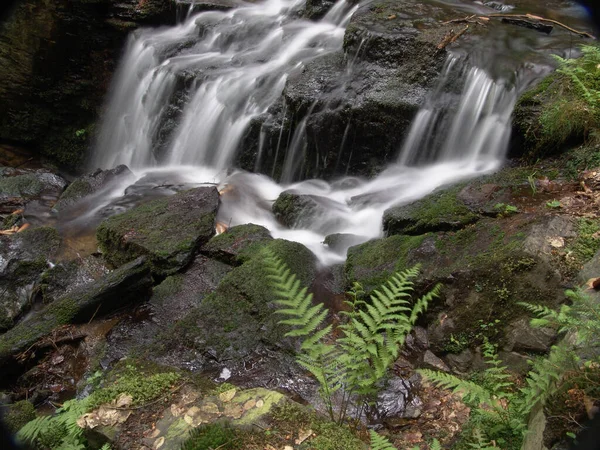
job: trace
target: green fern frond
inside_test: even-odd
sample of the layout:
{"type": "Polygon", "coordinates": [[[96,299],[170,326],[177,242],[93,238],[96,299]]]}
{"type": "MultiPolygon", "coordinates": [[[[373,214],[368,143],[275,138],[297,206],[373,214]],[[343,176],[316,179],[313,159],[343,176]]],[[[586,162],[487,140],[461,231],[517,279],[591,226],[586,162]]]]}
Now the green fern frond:
{"type": "Polygon", "coordinates": [[[427,369],[419,369],[418,372],[425,378],[437,386],[454,392],[462,395],[465,402],[478,404],[478,405],[483,403],[491,405],[494,403],[490,392],[476,383],[466,380],[461,379],[454,375],[427,369]]]}
{"type": "Polygon", "coordinates": [[[481,429],[476,428],[473,433],[474,442],[469,443],[469,447],[473,449],[480,450],[497,450],[498,448],[489,441],[485,436],[481,429]]]}
{"type": "Polygon", "coordinates": [[[431,450],[442,450],[442,447],[440,442],[436,439],[434,439],[431,444],[430,449],[431,450]]]}
{"type": "Polygon", "coordinates": [[[369,430],[370,438],[370,444],[371,450],[396,450],[396,447],[392,445],[390,441],[385,437],[380,435],[376,432],[372,430],[369,430]]]}

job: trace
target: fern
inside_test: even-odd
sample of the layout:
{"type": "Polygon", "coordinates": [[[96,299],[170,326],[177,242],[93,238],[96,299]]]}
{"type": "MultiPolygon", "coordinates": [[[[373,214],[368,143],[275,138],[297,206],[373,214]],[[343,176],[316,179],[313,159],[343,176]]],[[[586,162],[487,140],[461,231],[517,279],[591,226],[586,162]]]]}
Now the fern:
{"type": "Polygon", "coordinates": [[[385,437],[380,435],[376,432],[369,429],[371,450],[396,450],[396,447],[392,445],[390,441],[385,437]]]}
{"type": "Polygon", "coordinates": [[[77,425],[77,419],[87,411],[87,401],[85,400],[70,400],[65,402],[62,407],[56,410],[56,415],[39,417],[24,425],[18,433],[17,438],[21,441],[29,444],[57,450],[85,450],[86,441],[83,435],[83,429],[77,425]]]}
{"type": "Polygon", "coordinates": [[[288,317],[279,322],[292,328],[285,336],[303,338],[297,362],[311,372],[318,381],[331,418],[334,419],[332,395],[341,389],[343,393],[339,422],[343,421],[351,395],[360,395],[365,402],[367,397],[375,392],[377,383],[384,377],[390,365],[397,359],[400,349],[420,314],[425,311],[429,302],[439,294],[440,285],[421,297],[410,307],[410,294],[413,289],[413,279],[419,274],[418,268],[410,269],[395,275],[384,285],[370,296],[370,304],[359,300],[361,288],[356,283],[347,303],[351,308],[350,312],[346,312],[347,322],[337,328],[341,335],[336,342],[333,337],[333,325],[325,325],[327,311],[322,304],[313,305],[313,297],[290,270],[283,261],[270,252],[265,252],[264,262],[269,282],[276,297],[275,303],[281,307],[276,313],[288,317]]]}

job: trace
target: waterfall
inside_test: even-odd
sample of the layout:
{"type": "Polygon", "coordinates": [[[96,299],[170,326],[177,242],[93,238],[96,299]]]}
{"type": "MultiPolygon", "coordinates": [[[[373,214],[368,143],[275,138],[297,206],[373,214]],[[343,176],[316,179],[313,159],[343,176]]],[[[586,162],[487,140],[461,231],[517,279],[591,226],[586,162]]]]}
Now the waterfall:
{"type": "Polygon", "coordinates": [[[402,165],[421,165],[444,161],[462,161],[466,163],[475,163],[483,161],[494,161],[504,158],[510,137],[511,125],[511,116],[517,97],[517,89],[513,86],[509,87],[503,82],[493,80],[482,68],[470,66],[459,58],[451,55],[448,59],[435,87],[428,96],[424,106],[420,110],[414,120],[400,152],[398,162],[402,165]],[[464,80],[462,91],[459,95],[447,91],[457,78],[464,80]]]}
{"type": "Polygon", "coordinates": [[[139,30],[131,35],[124,57],[116,74],[92,162],[93,167],[110,168],[123,163],[136,170],[161,164],[182,165],[200,165],[223,169],[231,165],[244,133],[253,118],[265,113],[281,95],[289,74],[301,69],[302,65],[315,58],[341,50],[345,27],[356,7],[342,0],[319,22],[294,19],[291,14],[303,3],[292,0],[268,0],[257,4],[247,3],[231,11],[210,11],[189,15],[182,23],[169,29],[139,30]],[[174,120],[166,121],[176,89],[185,91],[184,105],[172,130],[165,130],[165,123],[171,125],[174,120]],[[156,151],[160,133],[170,133],[166,150],[156,151]]]}
{"type": "MultiPolygon", "coordinates": [[[[510,130],[510,118],[517,94],[516,88],[490,76],[484,67],[469,63],[464,57],[449,57],[436,85],[415,118],[402,147],[397,162],[373,179],[346,178],[333,182],[310,180],[292,183],[305,160],[305,126],[308,116],[336,107],[325,98],[320,98],[307,107],[308,115],[297,119],[295,129],[283,129],[289,107],[284,100],[271,109],[280,100],[287,79],[311,60],[341,51],[345,27],[358,6],[340,0],[320,22],[297,19],[294,13],[302,4],[301,0],[267,0],[259,3],[244,3],[234,10],[197,12],[190,8],[178,25],[168,28],[138,30],[130,36],[126,51],[116,74],[92,162],[95,167],[110,168],[124,163],[132,169],[141,185],[156,177],[163,185],[215,183],[236,195],[222,195],[218,220],[231,226],[252,222],[267,227],[273,236],[303,243],[325,264],[344,261],[347,247],[331,249],[322,244],[326,235],[338,233],[354,235],[349,241],[353,245],[382,235],[381,216],[387,208],[419,199],[441,186],[497,169],[504,158],[510,130]],[[275,134],[275,158],[282,162],[283,181],[280,185],[267,176],[231,169],[245,133],[254,119],[266,113],[282,126],[275,134]],[[301,195],[309,195],[325,206],[320,214],[292,229],[281,226],[271,213],[271,205],[281,192],[290,189],[301,195]]],[[[263,166],[266,133],[264,121],[258,133],[258,155],[253,167],[263,166]]],[[[339,79],[339,90],[351,79],[354,60],[350,56],[347,73],[339,79]]],[[[342,141],[346,139],[352,125],[347,123],[342,141]]],[[[140,190],[121,187],[125,194],[140,190]]]]}

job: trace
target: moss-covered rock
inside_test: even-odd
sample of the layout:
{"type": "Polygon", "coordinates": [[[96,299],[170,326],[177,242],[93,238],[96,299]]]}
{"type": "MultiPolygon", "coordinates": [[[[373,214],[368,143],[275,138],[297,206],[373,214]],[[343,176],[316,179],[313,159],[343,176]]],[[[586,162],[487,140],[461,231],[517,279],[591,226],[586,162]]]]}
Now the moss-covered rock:
{"type": "Polygon", "coordinates": [[[214,227],[217,209],[219,204],[219,195],[216,187],[202,187],[179,193],[171,197],[154,200],[132,209],[122,214],[113,216],[102,222],[96,233],[98,241],[107,261],[116,266],[132,260],[141,255],[147,256],[151,264],[154,273],[163,276],[174,273],[190,263],[196,251],[214,235],[215,231],[214,227]]]}
{"type": "Polygon", "coordinates": [[[62,212],[71,207],[84,198],[100,192],[112,186],[117,182],[134,176],[125,165],[120,165],[115,168],[108,170],[97,170],[91,173],[75,179],[66,189],[54,206],[54,210],[62,212]]]}
{"type": "MultiPolygon", "coordinates": [[[[164,352],[174,347],[189,346],[204,352],[209,352],[218,359],[229,358],[239,360],[264,345],[281,345],[284,332],[283,327],[278,325],[279,318],[274,313],[273,297],[259,251],[254,256],[225,275],[214,292],[204,298],[200,306],[189,312],[188,316],[176,324],[163,336],[157,342],[164,352]]],[[[313,254],[305,247],[298,243],[277,239],[264,243],[263,247],[272,251],[288,264],[292,272],[296,273],[304,286],[310,286],[314,277],[316,260],[313,254]]]]}
{"type": "Polygon", "coordinates": [[[43,271],[47,269],[49,260],[55,256],[59,248],[61,240],[56,229],[49,227],[32,228],[17,234],[8,236],[0,236],[0,331],[10,328],[14,320],[22,314],[30,305],[32,291],[35,283],[43,271]]]}
{"type": "Polygon", "coordinates": [[[255,252],[260,248],[268,241],[272,240],[270,233],[267,229],[262,226],[253,224],[245,224],[230,228],[225,232],[214,237],[202,247],[201,253],[230,265],[238,265],[255,256],[255,252]]]}
{"type": "Polygon", "coordinates": [[[46,170],[42,169],[37,170],[2,167],[0,170],[0,213],[10,213],[17,209],[26,205],[30,200],[37,200],[41,204],[47,203],[48,204],[55,202],[66,187],[67,183],[62,177],[46,170]]]}
{"type": "Polygon", "coordinates": [[[457,196],[462,189],[460,185],[431,194],[422,199],[410,204],[391,208],[385,211],[383,219],[384,230],[388,235],[399,234],[420,235],[428,232],[447,231],[459,229],[478,220],[479,216],[466,206],[457,196]]]}
{"type": "Polygon", "coordinates": [[[27,319],[0,336],[0,367],[9,361],[11,356],[24,350],[59,326],[80,321],[85,321],[124,306],[130,302],[141,301],[148,298],[152,284],[149,265],[141,257],[111,272],[103,278],[74,290],[45,307],[32,313],[27,319]]]}
{"type": "Polygon", "coordinates": [[[10,432],[15,433],[27,423],[35,418],[36,416],[34,405],[30,402],[26,400],[22,400],[13,404],[2,406],[3,419],[10,432]]]}
{"type": "Polygon", "coordinates": [[[277,199],[272,207],[272,211],[279,222],[285,226],[291,228],[307,228],[317,231],[331,229],[336,219],[330,217],[329,212],[332,208],[338,208],[339,204],[325,197],[313,195],[297,194],[292,191],[284,191],[277,199]]]}
{"type": "Polygon", "coordinates": [[[345,273],[349,284],[355,281],[359,282],[367,293],[377,288],[388,279],[394,273],[408,268],[411,253],[418,249],[427,237],[427,235],[417,236],[396,235],[387,238],[374,240],[349,248],[345,269],[345,273]]]}

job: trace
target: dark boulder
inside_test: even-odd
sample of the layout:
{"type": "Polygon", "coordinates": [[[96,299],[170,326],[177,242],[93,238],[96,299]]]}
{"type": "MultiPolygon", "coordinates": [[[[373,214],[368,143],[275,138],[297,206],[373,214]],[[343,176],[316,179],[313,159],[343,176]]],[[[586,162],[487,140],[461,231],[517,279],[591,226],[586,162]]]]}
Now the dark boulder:
{"type": "Polygon", "coordinates": [[[71,182],[59,199],[54,208],[57,212],[62,212],[72,207],[81,200],[92,195],[101,193],[112,186],[116,183],[133,177],[132,172],[124,165],[120,165],[113,169],[107,170],[96,169],[98,170],[80,177],[71,182]]]}
{"type": "Polygon", "coordinates": [[[117,62],[128,33],[141,25],[174,24],[176,12],[174,0],[59,0],[53,1],[25,0],[16,3],[16,7],[0,25],[0,77],[3,81],[0,87],[0,139],[31,147],[67,167],[74,168],[80,165],[93,138],[95,124],[117,62]]]}
{"type": "MultiPolygon", "coordinates": [[[[269,285],[260,252],[256,252],[255,256],[229,272],[223,277],[215,291],[204,298],[198,307],[192,310],[167,333],[160,338],[160,343],[166,353],[186,346],[208,355],[216,361],[234,360],[238,362],[264,347],[279,347],[285,344],[283,336],[286,330],[279,322],[282,318],[275,314],[274,296],[269,285]]],[[[263,247],[269,249],[287,263],[293,273],[297,275],[303,286],[310,286],[315,275],[316,258],[307,248],[298,243],[277,239],[263,243],[263,247]]]]}
{"type": "Polygon", "coordinates": [[[325,231],[333,226],[337,219],[328,217],[331,209],[339,208],[339,204],[325,197],[313,195],[297,194],[292,191],[284,191],[278,198],[273,205],[272,209],[275,216],[280,223],[289,228],[306,228],[318,231],[325,231]]]}
{"type": "Polygon", "coordinates": [[[176,272],[190,263],[198,249],[214,235],[216,214],[219,203],[219,195],[216,187],[202,187],[178,193],[170,197],[156,199],[134,208],[124,213],[113,216],[102,222],[96,233],[98,241],[107,261],[114,266],[118,266],[139,256],[147,256],[156,275],[164,276],[176,272]]]}
{"type": "Polygon", "coordinates": [[[201,253],[210,257],[231,265],[238,265],[252,258],[259,249],[263,247],[265,243],[272,240],[269,230],[259,225],[251,224],[245,224],[232,227],[225,232],[214,237],[202,247],[201,253]]]}
{"type": "Polygon", "coordinates": [[[67,185],[67,181],[58,175],[44,169],[33,170],[31,169],[18,169],[6,167],[0,167],[0,215],[12,214],[16,210],[25,208],[30,203],[35,202],[45,209],[49,210],[59,197],[67,185]]]}
{"type": "Polygon", "coordinates": [[[134,261],[122,266],[96,281],[74,290],[45,307],[34,312],[23,321],[0,337],[0,365],[6,364],[12,356],[28,348],[38,340],[50,333],[56,327],[67,324],[88,321],[93,317],[97,317],[133,302],[138,302],[148,298],[151,291],[152,283],[149,266],[141,257],[134,261]]]}
{"type": "Polygon", "coordinates": [[[0,236],[0,331],[10,328],[15,320],[31,305],[32,295],[34,286],[40,275],[48,268],[49,260],[55,256],[58,250],[61,240],[56,230],[50,227],[42,227],[28,230],[9,236],[0,236]]]}
{"type": "Polygon", "coordinates": [[[389,235],[399,234],[420,235],[428,232],[447,231],[459,229],[478,220],[479,216],[463,203],[457,195],[461,190],[461,186],[430,194],[422,199],[410,204],[391,208],[385,211],[383,219],[384,231],[389,235]]]}

